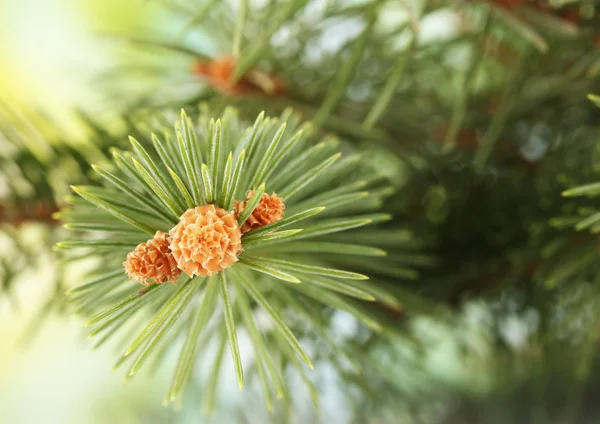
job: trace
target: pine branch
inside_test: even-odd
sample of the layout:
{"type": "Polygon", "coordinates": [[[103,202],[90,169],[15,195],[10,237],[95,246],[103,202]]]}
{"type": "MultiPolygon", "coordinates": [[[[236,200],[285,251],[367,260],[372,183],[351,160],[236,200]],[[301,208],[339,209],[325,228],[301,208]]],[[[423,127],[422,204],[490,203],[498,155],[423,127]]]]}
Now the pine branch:
{"type": "MultiPolygon", "coordinates": [[[[344,300],[347,296],[370,302],[378,300],[389,305],[399,304],[377,281],[365,282],[364,288],[350,280],[369,278],[362,274],[332,267],[330,256],[383,254],[376,247],[345,244],[311,243],[311,239],[387,220],[390,216],[374,213],[353,218],[342,207],[332,208],[326,220],[319,219],[321,196],[342,180],[346,195],[369,187],[356,181],[376,181],[371,168],[359,162],[359,171],[349,166],[329,167],[338,156],[320,148],[293,166],[299,177],[287,184],[289,163],[298,150],[303,131],[291,111],[278,118],[258,118],[253,126],[244,131],[233,110],[215,121],[201,117],[202,125],[195,125],[183,110],[179,137],[166,137],[162,143],[154,136],[157,153],[146,149],[132,138],[133,153],[117,156],[122,169],[114,174],[95,168],[106,180],[107,186],[74,188],[82,199],[73,198],[72,207],[60,213],[68,228],[100,231],[100,238],[79,238],[58,243],[61,250],[85,247],[99,255],[104,247],[123,254],[92,281],[70,291],[77,308],[96,314],[89,322],[93,336],[108,326],[113,333],[143,311],[156,315],[125,352],[126,357],[135,350],[141,351],[129,370],[132,376],[160,348],[172,327],[179,322],[190,334],[166,401],[175,401],[183,390],[194,362],[194,344],[210,319],[218,319],[225,328],[241,388],[243,380],[240,358],[242,354],[236,336],[240,312],[250,332],[254,330],[246,309],[239,310],[236,297],[243,297],[239,290],[245,290],[277,321],[276,329],[300,358],[312,367],[310,359],[271,303],[270,284],[281,284],[277,279],[292,283],[316,306],[341,307],[378,330],[384,327],[361,306],[344,300]],[[211,308],[194,319],[187,305],[203,295],[211,308]],[[147,285],[149,289],[137,290],[135,282],[124,282],[118,271],[123,260],[129,276],[147,285]],[[161,209],[176,215],[183,214],[183,203],[188,209],[179,220],[155,220],[154,211],[161,209]],[[121,231],[121,226],[131,226],[131,235],[115,236],[106,231],[108,225],[121,221],[114,231],[121,231]],[[222,306],[215,305],[209,291],[215,284],[220,286],[222,306]],[[293,209],[295,204],[312,205],[283,218],[283,207],[293,209]],[[201,235],[212,230],[214,240],[221,240],[218,248],[201,235]],[[186,172],[178,175],[176,163],[186,164],[186,172]],[[164,296],[144,301],[159,289],[164,296]],[[304,252],[301,261],[291,253],[299,249],[304,252]],[[268,193],[278,186],[283,198],[268,193]],[[293,242],[299,239],[306,240],[304,250],[293,242]],[[199,231],[198,235],[184,242],[190,231],[199,231]],[[191,250],[183,243],[199,243],[191,250]],[[134,166],[123,167],[123,161],[132,161],[134,166]],[[160,247],[162,253],[145,254],[160,247]],[[145,233],[156,236],[147,242],[145,233]],[[310,255],[312,251],[321,252],[319,257],[310,255]],[[239,152],[234,166],[234,152],[239,152]],[[216,283],[211,275],[220,276],[216,283]],[[166,285],[167,279],[175,285],[166,285]]],[[[281,374],[283,370],[270,364],[261,352],[264,362],[258,368],[281,374]]],[[[381,276],[398,274],[382,265],[376,272],[381,276]]],[[[374,190],[374,199],[387,195],[387,190],[374,190]]],[[[273,384],[263,374],[263,386],[273,384]]],[[[263,351],[254,333],[255,348],[263,351]]],[[[208,385],[211,391],[218,373],[208,385]]],[[[368,206],[365,211],[376,210],[378,206],[368,206]]]]}

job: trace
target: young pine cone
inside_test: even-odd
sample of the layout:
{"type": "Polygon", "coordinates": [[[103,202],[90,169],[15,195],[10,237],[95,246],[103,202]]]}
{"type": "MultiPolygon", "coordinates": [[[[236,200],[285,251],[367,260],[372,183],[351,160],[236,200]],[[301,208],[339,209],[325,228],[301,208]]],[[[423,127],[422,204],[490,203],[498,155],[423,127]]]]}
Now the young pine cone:
{"type": "Polygon", "coordinates": [[[275,96],[284,94],[286,90],[285,84],[279,79],[272,75],[253,69],[248,70],[238,81],[233,81],[233,75],[237,66],[237,59],[232,56],[226,56],[207,61],[202,60],[193,64],[193,73],[204,77],[211,86],[214,89],[228,95],[248,95],[257,93],[261,93],[268,96],[275,96]]]}
{"type": "Polygon", "coordinates": [[[238,261],[237,256],[242,251],[241,238],[241,232],[234,213],[212,205],[206,205],[187,210],[180,218],[180,222],[170,231],[171,240],[170,247],[179,268],[190,276],[196,275],[209,276],[230,266],[238,261]]]}
{"type": "MultiPolygon", "coordinates": [[[[282,219],[284,215],[285,204],[283,203],[283,199],[279,197],[275,192],[270,195],[263,193],[262,197],[257,206],[253,212],[243,225],[241,229],[242,233],[246,233],[251,230],[259,228],[282,219]]],[[[246,206],[246,202],[237,201],[234,203],[235,207],[236,215],[239,215],[246,206]]],[[[246,194],[247,199],[249,199],[254,195],[254,191],[250,190],[246,194]]]]}
{"type": "Polygon", "coordinates": [[[182,272],[177,268],[177,264],[169,248],[169,243],[166,233],[157,231],[154,237],[146,242],[140,244],[132,251],[127,254],[126,260],[123,264],[129,278],[138,280],[142,285],[151,285],[153,281],[158,284],[164,283],[165,281],[176,282],[182,272]]]}

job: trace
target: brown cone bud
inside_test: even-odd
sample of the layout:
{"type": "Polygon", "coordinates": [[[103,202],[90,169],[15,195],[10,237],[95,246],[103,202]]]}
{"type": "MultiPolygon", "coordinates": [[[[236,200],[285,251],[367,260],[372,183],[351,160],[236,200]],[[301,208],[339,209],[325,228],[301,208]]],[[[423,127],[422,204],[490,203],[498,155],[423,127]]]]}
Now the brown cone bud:
{"type": "MultiPolygon", "coordinates": [[[[282,219],[284,215],[285,204],[283,203],[283,199],[279,197],[275,192],[270,195],[263,193],[262,197],[254,211],[242,226],[242,233],[245,233],[253,229],[259,228],[282,219]]],[[[237,201],[234,203],[236,215],[239,215],[246,206],[246,202],[237,201]]],[[[247,199],[249,199],[254,195],[254,191],[250,190],[246,194],[247,199]]]]}
{"type": "Polygon", "coordinates": [[[196,275],[209,276],[230,266],[238,261],[237,256],[242,251],[241,238],[241,232],[234,213],[212,205],[206,205],[187,210],[180,218],[180,222],[170,231],[171,240],[170,247],[179,268],[190,276],[196,275]]]}
{"type": "Polygon", "coordinates": [[[165,281],[176,282],[182,272],[177,268],[177,264],[169,248],[169,241],[166,233],[157,231],[154,238],[140,244],[132,251],[127,254],[126,260],[123,264],[129,278],[138,280],[141,284],[148,285],[152,284],[152,280],[158,284],[164,283],[165,281]]]}

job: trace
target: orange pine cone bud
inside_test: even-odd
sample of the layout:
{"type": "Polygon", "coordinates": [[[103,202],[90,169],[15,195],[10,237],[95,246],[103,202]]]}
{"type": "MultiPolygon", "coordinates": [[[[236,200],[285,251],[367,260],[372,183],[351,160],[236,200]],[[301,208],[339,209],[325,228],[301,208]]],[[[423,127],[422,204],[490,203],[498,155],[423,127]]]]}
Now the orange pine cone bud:
{"type": "Polygon", "coordinates": [[[232,56],[225,56],[208,61],[199,61],[194,63],[192,72],[197,75],[205,77],[208,83],[216,90],[229,95],[247,95],[255,93],[260,93],[270,96],[281,95],[285,93],[286,88],[283,82],[279,79],[271,75],[252,69],[245,73],[238,81],[234,82],[232,77],[237,65],[237,59],[232,56]]]}
{"type": "Polygon", "coordinates": [[[158,284],[164,283],[165,281],[176,282],[182,272],[177,268],[177,264],[169,248],[169,241],[166,233],[157,231],[154,237],[146,242],[140,244],[132,251],[127,254],[126,260],[123,264],[129,278],[138,280],[141,284],[148,285],[152,284],[152,280],[158,284]]]}
{"type": "Polygon", "coordinates": [[[241,231],[236,219],[235,214],[213,205],[204,205],[187,210],[180,218],[180,222],[170,231],[171,240],[170,248],[179,268],[189,276],[199,275],[204,276],[209,276],[230,266],[238,261],[237,255],[242,251],[241,238],[241,231]]]}
{"type": "MultiPolygon", "coordinates": [[[[282,219],[284,215],[285,204],[283,203],[283,199],[274,192],[270,195],[263,193],[262,197],[254,211],[242,226],[241,230],[243,234],[253,229],[259,228],[282,219]]],[[[239,215],[246,205],[246,202],[238,201],[234,202],[236,215],[239,215]]],[[[246,194],[247,199],[249,199],[254,195],[254,191],[250,190],[246,194]]]]}

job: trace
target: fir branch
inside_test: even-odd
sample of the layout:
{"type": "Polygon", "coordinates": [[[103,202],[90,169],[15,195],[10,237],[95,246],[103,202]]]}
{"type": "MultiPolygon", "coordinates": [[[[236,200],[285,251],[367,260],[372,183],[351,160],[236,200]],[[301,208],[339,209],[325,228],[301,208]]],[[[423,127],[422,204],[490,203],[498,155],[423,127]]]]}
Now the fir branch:
{"type": "MultiPolygon", "coordinates": [[[[340,166],[331,166],[340,155],[327,156],[338,143],[321,143],[300,161],[294,161],[295,178],[282,184],[276,184],[290,165],[283,159],[296,148],[303,132],[297,132],[289,110],[278,119],[258,117],[253,126],[244,130],[234,111],[230,110],[219,120],[201,119],[202,125],[196,125],[182,112],[181,127],[176,129],[177,137],[151,138],[159,161],[135,139],[131,140],[134,152],[114,155],[115,163],[122,166],[123,174],[118,177],[99,168],[95,168],[113,188],[76,188],[82,199],[74,198],[73,208],[60,214],[67,227],[76,230],[101,231],[101,238],[68,240],[58,244],[62,248],[85,246],[99,255],[105,247],[115,253],[122,248],[141,252],[138,260],[152,261],[159,257],[185,270],[189,278],[177,283],[178,288],[166,287],[165,278],[154,275],[154,284],[140,276],[135,276],[150,287],[140,292],[134,283],[123,283],[119,260],[95,279],[70,292],[81,311],[96,311],[88,324],[93,326],[92,335],[107,330],[102,342],[146,309],[155,316],[125,350],[125,358],[137,351],[138,355],[131,363],[128,375],[133,376],[152,357],[158,357],[177,322],[188,335],[166,398],[167,403],[179,399],[192,372],[197,339],[218,308],[225,313],[218,325],[225,328],[240,388],[244,380],[241,365],[241,352],[237,340],[238,315],[242,315],[244,324],[252,334],[253,344],[260,358],[258,370],[265,395],[272,383],[278,394],[285,392],[279,381],[281,370],[266,357],[240,290],[245,290],[271,315],[287,345],[280,348],[284,354],[288,347],[312,368],[312,363],[289,328],[271,304],[271,295],[264,282],[287,281],[312,296],[322,292],[319,302],[344,309],[376,328],[383,326],[359,306],[344,301],[345,295],[372,303],[380,293],[385,304],[394,303],[384,288],[370,290],[346,281],[368,279],[366,275],[329,266],[326,260],[312,256],[316,252],[333,252],[337,254],[359,256],[383,255],[383,251],[375,247],[295,240],[319,237],[390,219],[385,213],[354,217],[344,210],[342,200],[337,197],[325,221],[318,217],[337,179],[343,179],[342,195],[360,201],[365,181],[378,181],[368,171],[355,172],[358,156],[340,166]],[[174,241],[186,236],[185,227],[204,213],[212,213],[208,226],[229,244],[237,236],[252,254],[229,249],[224,255],[233,255],[234,260],[212,272],[207,269],[208,262],[198,263],[193,272],[180,260],[191,251],[185,246],[180,252],[174,241]],[[276,209],[265,205],[276,201],[297,212],[287,217],[272,215],[276,209]],[[187,306],[203,294],[203,309],[195,315],[189,312],[187,306]],[[169,211],[169,220],[150,220],[157,210],[169,211]],[[115,238],[106,229],[120,231],[130,225],[133,231],[115,238]],[[280,186],[283,199],[267,193],[265,188],[280,186]],[[304,260],[279,255],[286,252],[303,252],[304,260]],[[217,306],[214,299],[215,285],[220,287],[222,306],[217,306]],[[249,199],[234,201],[236,213],[229,211],[234,198],[247,192],[249,199]],[[187,170],[184,178],[172,170],[181,162],[187,170]],[[134,206],[118,199],[124,193],[137,202],[134,206]],[[183,212],[183,207],[189,207],[174,228],[172,218],[183,212]],[[159,247],[166,242],[161,253],[142,253],[159,247]],[[153,239],[144,242],[144,233],[154,235],[153,239]],[[236,216],[225,225],[224,216],[236,216]],[[235,166],[233,152],[239,152],[235,166]],[[133,168],[125,166],[130,157],[133,168]],[[198,141],[206,136],[208,143],[198,141]]],[[[219,371],[218,365],[208,384],[209,391],[213,391],[219,371]]],[[[128,267],[128,254],[125,267],[131,277],[137,268],[128,267]]],[[[138,269],[156,269],[149,263],[138,269]]],[[[192,241],[203,244],[204,235],[192,241]]],[[[267,406],[271,405],[270,396],[266,395],[267,406]]],[[[117,366],[128,361],[120,358],[117,366]]],[[[222,353],[215,360],[220,364],[222,353]]]]}

